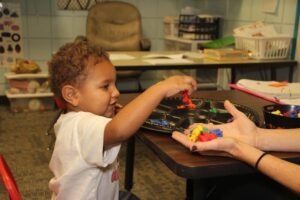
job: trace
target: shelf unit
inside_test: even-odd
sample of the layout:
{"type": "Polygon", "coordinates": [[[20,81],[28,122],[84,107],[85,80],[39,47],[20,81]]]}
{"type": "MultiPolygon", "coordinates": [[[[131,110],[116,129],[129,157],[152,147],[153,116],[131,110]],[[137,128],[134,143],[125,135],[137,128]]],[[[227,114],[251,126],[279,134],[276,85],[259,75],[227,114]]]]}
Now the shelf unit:
{"type": "Polygon", "coordinates": [[[220,18],[218,17],[213,16],[209,15],[180,15],[179,18],[178,36],[181,38],[185,39],[196,40],[214,40],[218,38],[219,36],[219,26],[220,18]]]}
{"type": "Polygon", "coordinates": [[[41,111],[50,110],[54,109],[54,101],[53,94],[50,90],[48,82],[48,73],[24,74],[6,73],[4,76],[8,83],[9,87],[5,93],[5,94],[8,99],[10,103],[10,108],[12,112],[20,112],[37,111],[41,111]]]}

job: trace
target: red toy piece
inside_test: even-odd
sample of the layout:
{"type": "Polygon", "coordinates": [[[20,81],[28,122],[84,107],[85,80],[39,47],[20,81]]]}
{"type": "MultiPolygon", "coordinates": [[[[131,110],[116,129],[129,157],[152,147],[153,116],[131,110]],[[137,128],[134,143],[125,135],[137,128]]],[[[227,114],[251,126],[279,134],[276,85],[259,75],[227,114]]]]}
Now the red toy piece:
{"type": "Polygon", "coordinates": [[[196,105],[194,104],[193,103],[191,100],[187,90],[186,90],[182,92],[182,100],[185,105],[189,108],[193,109],[196,108],[196,105]]]}
{"type": "Polygon", "coordinates": [[[203,142],[209,141],[209,138],[203,134],[198,136],[198,141],[203,142]]]}
{"type": "Polygon", "coordinates": [[[204,142],[209,141],[210,141],[217,138],[218,137],[214,134],[208,133],[203,133],[203,134],[198,136],[198,141],[204,142]]]}

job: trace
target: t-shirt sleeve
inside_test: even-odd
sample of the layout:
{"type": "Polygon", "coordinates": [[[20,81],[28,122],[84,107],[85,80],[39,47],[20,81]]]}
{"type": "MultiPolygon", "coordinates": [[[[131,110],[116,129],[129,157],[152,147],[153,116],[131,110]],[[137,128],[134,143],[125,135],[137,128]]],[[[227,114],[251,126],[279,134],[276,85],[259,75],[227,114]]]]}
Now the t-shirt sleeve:
{"type": "Polygon", "coordinates": [[[103,145],[104,139],[104,131],[107,124],[111,119],[104,117],[91,114],[87,114],[79,120],[78,125],[78,138],[79,150],[83,158],[88,164],[95,165],[102,167],[105,167],[110,164],[114,162],[118,154],[120,149],[120,145],[115,146],[104,151],[103,145]]]}

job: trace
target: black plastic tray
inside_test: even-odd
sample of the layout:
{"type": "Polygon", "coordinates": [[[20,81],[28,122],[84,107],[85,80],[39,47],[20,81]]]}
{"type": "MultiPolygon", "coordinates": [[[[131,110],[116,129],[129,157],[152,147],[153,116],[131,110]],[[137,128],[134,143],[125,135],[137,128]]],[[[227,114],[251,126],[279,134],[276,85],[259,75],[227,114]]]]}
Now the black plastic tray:
{"type": "MultiPolygon", "coordinates": [[[[154,131],[161,133],[165,133],[170,134],[175,130],[182,131],[187,128],[190,124],[197,123],[210,123],[219,124],[226,123],[232,120],[232,116],[227,111],[224,107],[224,101],[216,101],[208,99],[192,98],[192,102],[197,105],[195,109],[183,108],[185,109],[178,109],[177,106],[183,105],[182,98],[180,97],[173,97],[164,99],[145,122],[141,128],[154,131]],[[218,112],[212,112],[211,108],[212,109],[218,112]]],[[[257,113],[251,109],[245,106],[237,104],[233,104],[257,125],[259,125],[259,117],[257,113]]]]}

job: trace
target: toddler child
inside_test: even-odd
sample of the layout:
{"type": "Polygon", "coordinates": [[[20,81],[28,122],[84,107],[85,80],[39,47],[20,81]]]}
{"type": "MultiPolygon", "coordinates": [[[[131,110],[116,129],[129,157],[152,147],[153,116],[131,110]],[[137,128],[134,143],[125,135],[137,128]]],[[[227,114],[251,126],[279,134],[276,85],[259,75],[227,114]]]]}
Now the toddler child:
{"type": "Polygon", "coordinates": [[[176,76],[172,77],[153,85],[118,112],[116,114],[117,101],[120,94],[116,86],[116,71],[109,59],[107,53],[103,52],[100,47],[94,46],[85,40],[76,40],[65,45],[54,55],[49,63],[49,68],[51,88],[55,96],[63,102],[66,107],[65,113],[61,115],[54,126],[56,137],[55,145],[49,167],[55,176],[50,180],[49,187],[52,192],[52,199],[74,200],[83,199],[117,200],[119,193],[116,159],[120,149],[120,144],[125,141],[136,132],[163,98],[172,96],[182,91],[186,90],[190,93],[196,89],[197,85],[195,80],[188,76],[176,76]]]}

